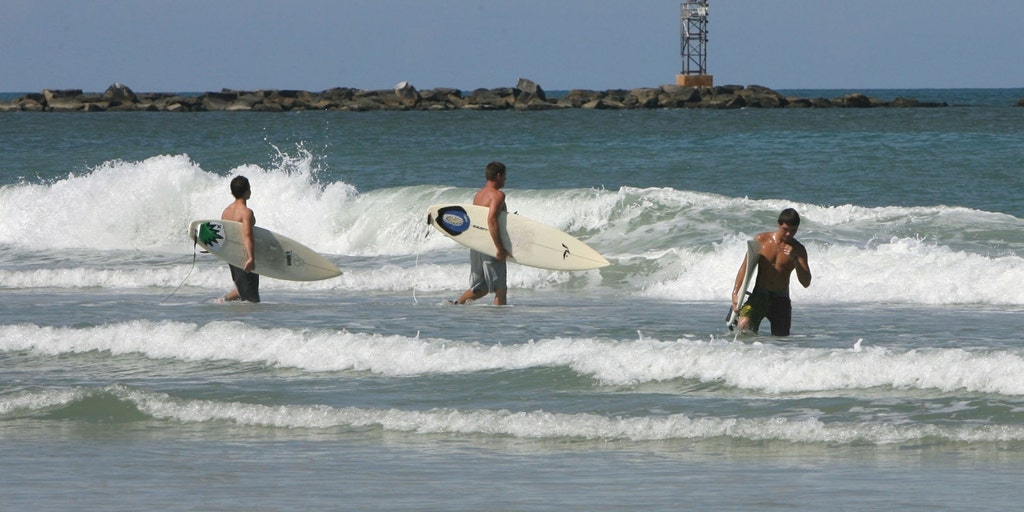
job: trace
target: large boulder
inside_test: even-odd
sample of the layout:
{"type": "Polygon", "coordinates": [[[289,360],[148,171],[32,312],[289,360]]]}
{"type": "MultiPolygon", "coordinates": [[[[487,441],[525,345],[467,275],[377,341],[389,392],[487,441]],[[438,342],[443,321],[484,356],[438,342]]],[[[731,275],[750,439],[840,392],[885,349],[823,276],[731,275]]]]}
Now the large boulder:
{"type": "Polygon", "coordinates": [[[660,88],[662,92],[659,96],[659,106],[662,108],[682,108],[697,103],[701,101],[701,94],[699,88],[690,86],[670,85],[665,85],[660,88]]]}
{"type": "Polygon", "coordinates": [[[58,90],[45,89],[42,92],[46,109],[50,111],[61,112],[69,112],[82,110],[84,108],[83,93],[81,89],[58,90]]]}
{"type": "Polygon", "coordinates": [[[325,90],[320,94],[321,98],[338,103],[343,103],[351,100],[358,91],[358,89],[345,87],[337,87],[325,90]]]}
{"type": "Polygon", "coordinates": [[[645,109],[658,108],[660,104],[660,99],[661,89],[651,88],[637,88],[630,91],[625,99],[624,104],[627,108],[641,108],[645,109]]]}
{"type": "Polygon", "coordinates": [[[612,102],[624,105],[627,97],[630,93],[630,91],[623,89],[610,89],[605,91],[602,99],[606,101],[612,102]]]}
{"type": "Polygon", "coordinates": [[[344,104],[342,108],[344,110],[354,111],[358,112],[375,111],[381,110],[383,107],[382,92],[378,90],[358,90],[353,95],[352,99],[344,104]]]}
{"type": "Polygon", "coordinates": [[[116,107],[124,105],[132,105],[138,102],[136,94],[128,87],[119,83],[114,83],[106,89],[102,96],[102,101],[107,102],[112,107],[116,107]]]}
{"type": "Polygon", "coordinates": [[[873,106],[872,102],[870,98],[860,93],[851,93],[843,96],[832,101],[833,105],[850,108],[869,108],[873,106]]]}
{"type": "Polygon", "coordinates": [[[279,102],[269,101],[271,102],[264,101],[262,102],[253,104],[250,109],[255,112],[281,112],[285,111],[284,107],[279,102]]]}
{"type": "Polygon", "coordinates": [[[239,97],[235,102],[251,100],[254,94],[261,99],[252,104],[253,109],[262,104],[259,111],[271,112],[295,110],[302,110],[313,108],[313,104],[317,101],[318,96],[307,91],[295,90],[275,90],[251,92],[239,92],[239,97]]]}
{"type": "Polygon", "coordinates": [[[214,92],[207,92],[202,95],[201,100],[202,109],[208,111],[224,111],[236,101],[238,97],[238,92],[224,90],[220,93],[214,92]]]}
{"type": "Polygon", "coordinates": [[[413,108],[419,103],[421,98],[416,88],[406,81],[402,81],[394,87],[394,92],[397,97],[400,104],[407,108],[413,108]]]}
{"type": "Polygon", "coordinates": [[[421,99],[420,108],[424,108],[428,110],[448,110],[460,108],[465,104],[465,100],[463,99],[461,90],[452,88],[438,88],[429,90],[418,91],[421,99]]]}
{"type": "Polygon", "coordinates": [[[626,108],[624,103],[615,100],[614,98],[605,97],[590,101],[582,105],[581,108],[585,109],[602,110],[617,110],[626,108]]]}
{"type": "Polygon", "coordinates": [[[585,89],[572,89],[558,104],[574,108],[579,108],[586,104],[603,97],[603,94],[597,91],[585,89]]]}
{"type": "Polygon", "coordinates": [[[809,100],[811,106],[815,108],[830,108],[834,106],[831,100],[821,97],[817,97],[809,100]]]}
{"type": "Polygon", "coordinates": [[[484,110],[498,110],[510,108],[515,103],[515,94],[511,88],[498,88],[494,89],[478,88],[473,91],[467,99],[465,108],[474,108],[484,110]]]}
{"type": "Polygon", "coordinates": [[[318,96],[318,100],[313,104],[312,108],[323,110],[339,110],[345,104],[352,99],[354,95],[358,90],[353,88],[341,87],[336,87],[322,91],[318,96]]]}
{"type": "Polygon", "coordinates": [[[546,95],[543,89],[537,83],[525,78],[519,78],[515,88],[520,92],[516,96],[516,105],[527,105],[538,102],[547,103],[546,95]]]}
{"type": "Polygon", "coordinates": [[[45,106],[41,103],[33,99],[29,98],[21,98],[18,103],[18,110],[29,112],[41,112],[45,111],[45,106]]]}
{"type": "Polygon", "coordinates": [[[787,97],[785,107],[790,108],[811,108],[814,106],[811,100],[805,98],[787,97]]]}
{"type": "Polygon", "coordinates": [[[777,108],[786,106],[787,100],[784,96],[777,92],[766,87],[755,85],[750,85],[739,93],[743,95],[748,107],[767,108],[777,108]]]}

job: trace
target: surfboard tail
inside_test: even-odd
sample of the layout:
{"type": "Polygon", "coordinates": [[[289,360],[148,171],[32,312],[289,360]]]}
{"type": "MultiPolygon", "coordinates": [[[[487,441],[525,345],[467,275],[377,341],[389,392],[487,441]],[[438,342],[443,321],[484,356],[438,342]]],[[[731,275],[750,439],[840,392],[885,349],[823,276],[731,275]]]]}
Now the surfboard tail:
{"type": "MultiPolygon", "coordinates": [[[[760,243],[756,240],[749,240],[747,243],[747,253],[744,260],[747,268],[739,288],[740,295],[737,306],[741,308],[750,293],[750,288],[753,283],[753,277],[757,270],[757,261],[759,257],[760,243]]],[[[739,312],[733,310],[730,304],[729,312],[726,322],[728,329],[733,330],[738,323],[739,312]]]]}

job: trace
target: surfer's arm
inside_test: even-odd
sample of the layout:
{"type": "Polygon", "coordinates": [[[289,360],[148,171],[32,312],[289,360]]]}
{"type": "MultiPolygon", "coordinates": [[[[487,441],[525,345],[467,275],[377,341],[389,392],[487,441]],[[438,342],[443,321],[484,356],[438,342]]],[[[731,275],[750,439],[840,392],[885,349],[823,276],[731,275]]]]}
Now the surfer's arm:
{"type": "Polygon", "coordinates": [[[496,258],[503,262],[509,254],[507,250],[504,246],[501,237],[498,220],[498,216],[504,209],[504,201],[505,195],[499,191],[494,197],[489,205],[488,218],[488,228],[493,242],[496,248],[496,258]]]}
{"type": "Polygon", "coordinates": [[[811,285],[812,276],[807,259],[806,250],[801,246],[799,253],[798,252],[794,266],[798,280],[805,289],[811,285]]]}
{"type": "Polygon", "coordinates": [[[249,215],[243,215],[242,222],[243,246],[246,252],[247,258],[242,268],[245,272],[252,272],[255,266],[254,257],[253,226],[254,228],[254,216],[250,210],[249,215]]]}

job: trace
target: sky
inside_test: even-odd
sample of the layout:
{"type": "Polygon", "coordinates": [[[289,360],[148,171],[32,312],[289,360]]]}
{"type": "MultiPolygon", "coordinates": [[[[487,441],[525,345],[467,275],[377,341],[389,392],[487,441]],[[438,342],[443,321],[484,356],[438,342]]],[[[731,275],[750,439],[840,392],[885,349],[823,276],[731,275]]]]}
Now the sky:
{"type": "MultiPolygon", "coordinates": [[[[77,89],[100,93],[116,81],[138,92],[202,92],[229,89],[292,89],[319,91],[330,88],[389,89],[404,80],[419,89],[450,87],[465,90],[514,86],[520,77],[532,80],[546,90],[637,88],[673,83],[680,70],[680,0],[0,0],[0,92],[38,92],[44,89],[77,89]]],[[[1024,88],[1024,0],[709,0],[707,63],[715,84],[760,85],[774,89],[1024,88]]]]}

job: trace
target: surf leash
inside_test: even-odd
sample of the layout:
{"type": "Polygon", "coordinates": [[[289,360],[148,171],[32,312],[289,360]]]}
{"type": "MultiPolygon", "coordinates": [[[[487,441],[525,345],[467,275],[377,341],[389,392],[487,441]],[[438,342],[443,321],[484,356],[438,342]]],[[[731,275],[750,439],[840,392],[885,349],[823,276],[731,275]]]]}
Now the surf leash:
{"type": "Polygon", "coordinates": [[[178,292],[178,291],[185,283],[190,276],[195,267],[198,252],[197,249],[197,242],[194,241],[193,252],[193,257],[191,265],[188,272],[179,285],[166,297],[159,303],[162,304],[165,302],[178,292]]]}
{"type": "MultiPolygon", "coordinates": [[[[417,244],[417,248],[415,256],[414,270],[417,277],[413,284],[412,291],[414,302],[414,304],[418,305],[418,300],[416,294],[416,284],[418,280],[419,276],[419,270],[418,268],[421,246],[417,244]]],[[[428,238],[430,234],[430,226],[431,218],[429,214],[428,215],[427,222],[428,226],[425,232],[424,239],[428,238]]]]}

